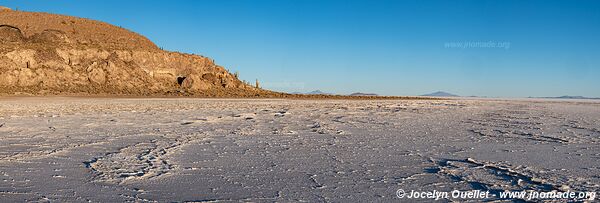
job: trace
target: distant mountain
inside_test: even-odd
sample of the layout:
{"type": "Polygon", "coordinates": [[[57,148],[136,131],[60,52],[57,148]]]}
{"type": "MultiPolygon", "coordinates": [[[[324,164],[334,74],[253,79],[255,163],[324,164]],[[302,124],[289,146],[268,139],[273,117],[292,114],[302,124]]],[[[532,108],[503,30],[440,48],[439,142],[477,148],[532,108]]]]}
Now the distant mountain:
{"type": "Polygon", "coordinates": [[[319,90],[314,90],[316,91],[313,91],[305,93],[305,94],[312,95],[331,95],[331,93],[326,93],[319,90]]]}
{"type": "Polygon", "coordinates": [[[365,93],[357,92],[355,93],[349,94],[349,96],[378,96],[378,94],[372,93],[365,93]]]}
{"type": "Polygon", "coordinates": [[[421,95],[422,96],[440,97],[460,97],[457,95],[441,91],[437,91],[437,92],[421,95]]]}
{"type": "Polygon", "coordinates": [[[317,90],[313,91],[304,93],[300,92],[293,92],[290,94],[299,94],[314,95],[334,95],[331,93],[326,93],[319,90],[317,90]]]}
{"type": "Polygon", "coordinates": [[[564,95],[566,96],[552,97],[529,97],[532,98],[538,98],[555,99],[600,99],[600,98],[593,98],[581,96],[572,96],[564,95]]]}
{"type": "Polygon", "coordinates": [[[564,99],[592,99],[590,98],[589,98],[581,96],[570,96],[566,95],[564,96],[557,97],[555,98],[564,99]]]}

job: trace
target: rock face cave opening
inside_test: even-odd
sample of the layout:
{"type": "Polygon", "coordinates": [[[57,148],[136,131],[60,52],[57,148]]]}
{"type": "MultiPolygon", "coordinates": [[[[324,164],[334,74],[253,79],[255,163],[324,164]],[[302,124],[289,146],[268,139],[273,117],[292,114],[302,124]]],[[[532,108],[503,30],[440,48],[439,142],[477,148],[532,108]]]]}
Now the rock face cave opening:
{"type": "Polygon", "coordinates": [[[177,82],[179,86],[183,86],[183,83],[186,78],[185,76],[178,76],[177,78],[177,82]]]}

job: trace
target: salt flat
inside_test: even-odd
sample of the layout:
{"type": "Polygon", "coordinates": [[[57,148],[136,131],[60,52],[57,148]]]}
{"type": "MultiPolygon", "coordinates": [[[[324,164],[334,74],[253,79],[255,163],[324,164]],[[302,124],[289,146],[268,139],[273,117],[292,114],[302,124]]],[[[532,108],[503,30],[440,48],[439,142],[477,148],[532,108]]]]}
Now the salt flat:
{"type": "Polygon", "coordinates": [[[100,202],[245,201],[262,202],[327,201],[338,202],[407,201],[396,196],[396,190],[444,191],[481,189],[495,192],[504,190],[563,191],[597,191],[600,187],[600,103],[591,101],[521,100],[380,100],[374,101],[336,100],[183,99],[175,98],[157,99],[33,97],[17,98],[0,98],[0,202],[45,201],[74,202],[100,202]]]}

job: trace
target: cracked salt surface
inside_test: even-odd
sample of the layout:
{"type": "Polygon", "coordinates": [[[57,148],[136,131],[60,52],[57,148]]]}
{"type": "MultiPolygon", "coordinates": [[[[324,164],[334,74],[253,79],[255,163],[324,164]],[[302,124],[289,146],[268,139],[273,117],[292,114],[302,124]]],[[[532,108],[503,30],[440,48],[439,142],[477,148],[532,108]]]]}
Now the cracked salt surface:
{"type": "Polygon", "coordinates": [[[554,190],[597,191],[600,187],[600,104],[589,101],[450,100],[446,101],[399,100],[395,101],[294,100],[138,99],[75,98],[2,98],[0,102],[0,202],[47,201],[72,202],[115,202],[251,201],[255,202],[324,201],[342,202],[399,201],[395,194],[396,190],[442,191],[479,189],[492,191],[515,190],[549,191],[554,190]]]}

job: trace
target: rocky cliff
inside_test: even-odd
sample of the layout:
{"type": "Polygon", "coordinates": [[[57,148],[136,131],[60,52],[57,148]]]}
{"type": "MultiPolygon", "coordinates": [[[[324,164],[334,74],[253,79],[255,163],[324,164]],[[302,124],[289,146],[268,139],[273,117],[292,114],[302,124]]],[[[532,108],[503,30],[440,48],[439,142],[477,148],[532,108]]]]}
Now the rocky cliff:
{"type": "Polygon", "coordinates": [[[150,95],[163,95],[178,94],[208,96],[244,96],[273,95],[277,93],[259,89],[242,82],[222,67],[215,64],[212,59],[196,55],[165,51],[160,49],[148,39],[140,35],[122,28],[94,20],[53,14],[15,11],[4,8],[0,10],[0,93],[8,94],[23,93],[39,95],[66,94],[150,95]]]}

